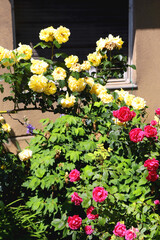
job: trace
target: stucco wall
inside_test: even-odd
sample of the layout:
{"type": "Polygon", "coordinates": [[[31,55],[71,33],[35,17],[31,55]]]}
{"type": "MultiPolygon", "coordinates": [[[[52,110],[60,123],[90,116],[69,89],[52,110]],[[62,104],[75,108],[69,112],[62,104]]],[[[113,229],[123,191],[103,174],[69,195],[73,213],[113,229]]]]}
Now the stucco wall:
{"type": "Polygon", "coordinates": [[[134,91],[135,95],[143,97],[146,101],[149,108],[147,111],[149,115],[147,121],[152,120],[156,108],[160,107],[160,47],[160,0],[134,0],[134,26],[135,30],[134,35],[134,42],[133,61],[137,68],[136,73],[134,73],[134,77],[136,82],[138,86],[138,90],[134,91]]]}

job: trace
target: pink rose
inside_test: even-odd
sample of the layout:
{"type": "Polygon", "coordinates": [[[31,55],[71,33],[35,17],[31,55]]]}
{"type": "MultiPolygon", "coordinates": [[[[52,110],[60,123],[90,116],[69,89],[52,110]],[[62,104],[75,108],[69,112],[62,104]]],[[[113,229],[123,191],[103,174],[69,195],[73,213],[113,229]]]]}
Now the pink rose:
{"type": "Polygon", "coordinates": [[[118,114],[119,110],[115,110],[114,112],[113,110],[113,116],[116,118],[118,118],[118,114]]]}
{"type": "Polygon", "coordinates": [[[154,203],[155,205],[159,205],[160,203],[160,201],[159,200],[155,200],[154,203]]]}
{"type": "Polygon", "coordinates": [[[132,240],[136,238],[138,236],[134,233],[136,232],[134,232],[130,229],[126,231],[125,235],[125,239],[128,240],[132,240]]]}
{"type": "Polygon", "coordinates": [[[158,115],[160,115],[160,109],[159,107],[156,111],[155,109],[155,113],[158,115]]]}
{"type": "Polygon", "coordinates": [[[159,123],[155,120],[152,120],[150,124],[153,126],[157,125],[159,123]]]}
{"type": "Polygon", "coordinates": [[[149,181],[154,182],[159,178],[159,176],[156,171],[149,171],[149,175],[145,178],[149,181]]]}
{"type": "Polygon", "coordinates": [[[119,109],[120,110],[113,111],[113,116],[117,118],[122,122],[124,122],[131,121],[133,118],[134,116],[135,118],[136,114],[134,111],[130,111],[130,109],[128,107],[124,106],[119,109]]]}
{"type": "Polygon", "coordinates": [[[92,196],[94,201],[99,202],[103,202],[106,198],[108,196],[108,192],[102,187],[96,187],[93,189],[92,196]]]}
{"type": "Polygon", "coordinates": [[[125,225],[120,223],[121,222],[118,222],[115,227],[113,232],[116,236],[123,237],[125,236],[126,230],[126,226],[125,225]]]}
{"type": "Polygon", "coordinates": [[[83,200],[78,194],[79,193],[74,192],[71,196],[71,202],[74,202],[76,206],[77,205],[80,205],[83,200]]]}
{"type": "Polygon", "coordinates": [[[154,127],[150,125],[148,125],[144,127],[144,132],[146,137],[148,138],[152,137],[156,137],[157,133],[157,129],[154,127]]]}
{"type": "Polygon", "coordinates": [[[92,214],[92,211],[96,208],[92,206],[91,206],[87,209],[86,213],[88,218],[89,219],[93,220],[99,217],[99,215],[97,214],[92,214]]]}
{"type": "Polygon", "coordinates": [[[92,234],[94,230],[91,225],[87,225],[86,227],[85,225],[85,233],[88,235],[92,234]]]}
{"type": "Polygon", "coordinates": [[[69,178],[71,182],[74,182],[80,180],[80,173],[77,169],[73,169],[69,174],[69,178]]]}
{"type": "Polygon", "coordinates": [[[80,228],[80,227],[82,223],[82,219],[83,218],[79,217],[79,215],[75,215],[73,216],[69,216],[67,221],[69,226],[72,230],[76,230],[76,229],[80,228]]]}
{"type": "Polygon", "coordinates": [[[156,171],[158,169],[159,165],[159,161],[154,158],[152,159],[147,159],[144,163],[144,167],[147,167],[147,170],[152,171],[156,171]]]}
{"type": "Polygon", "coordinates": [[[144,131],[143,133],[142,129],[138,128],[135,128],[133,129],[129,132],[130,140],[136,143],[142,141],[144,137],[144,131]]]}

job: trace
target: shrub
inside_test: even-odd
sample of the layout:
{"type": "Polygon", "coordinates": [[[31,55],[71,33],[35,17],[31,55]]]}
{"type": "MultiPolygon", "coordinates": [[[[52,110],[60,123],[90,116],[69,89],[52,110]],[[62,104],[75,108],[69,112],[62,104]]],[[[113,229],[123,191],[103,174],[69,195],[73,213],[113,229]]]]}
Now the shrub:
{"type": "MultiPolygon", "coordinates": [[[[135,239],[159,239],[160,233],[159,223],[160,219],[159,214],[159,177],[158,173],[160,149],[159,136],[159,109],[156,110],[157,119],[148,124],[144,123],[147,106],[145,100],[121,89],[111,92],[105,88],[107,80],[112,77],[121,77],[128,67],[127,58],[118,53],[123,43],[121,38],[110,35],[104,39],[97,41],[96,51],[87,56],[87,60],[80,64],[78,57],[73,55],[69,56],[63,53],[56,53],[55,58],[61,58],[61,61],[53,61],[53,50],[55,46],[58,50],[68,39],[70,34],[70,30],[61,26],[57,30],[52,27],[41,30],[40,35],[41,42],[34,47],[51,48],[51,59],[40,58],[39,60],[31,59],[32,49],[26,45],[21,45],[10,54],[4,49],[1,54],[1,65],[8,68],[12,67],[15,72],[4,74],[0,77],[10,84],[14,96],[8,96],[4,100],[12,100],[14,104],[14,110],[9,112],[24,110],[19,108],[19,103],[23,104],[25,109],[31,109],[30,104],[36,109],[63,114],[54,122],[49,119],[40,120],[44,127],[40,130],[31,128],[31,133],[35,135],[31,140],[28,148],[17,155],[25,169],[28,166],[27,179],[23,184],[25,196],[29,198],[26,204],[27,212],[25,222],[29,220],[29,215],[34,213],[39,220],[39,225],[35,226],[35,219],[31,225],[31,229],[45,233],[47,239],[113,239],[124,239],[128,240],[135,239]]],[[[23,211],[15,209],[22,218],[23,211]]],[[[39,238],[38,232],[35,237],[39,238]]]]}

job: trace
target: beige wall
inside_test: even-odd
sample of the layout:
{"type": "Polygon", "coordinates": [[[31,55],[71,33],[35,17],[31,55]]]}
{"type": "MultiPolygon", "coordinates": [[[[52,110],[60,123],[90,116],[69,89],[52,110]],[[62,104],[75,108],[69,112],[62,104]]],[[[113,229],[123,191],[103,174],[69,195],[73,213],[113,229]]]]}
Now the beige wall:
{"type": "Polygon", "coordinates": [[[149,115],[147,121],[149,121],[153,119],[155,109],[160,107],[160,47],[160,0],[134,0],[134,26],[135,30],[134,35],[134,42],[133,61],[137,68],[135,76],[137,76],[135,80],[138,86],[138,90],[134,91],[135,94],[144,98],[146,101],[149,108],[147,111],[149,115]]]}
{"type": "MultiPolygon", "coordinates": [[[[153,118],[154,114],[154,110],[160,106],[160,78],[159,74],[160,68],[160,6],[160,0],[133,0],[134,4],[134,18],[133,61],[137,68],[136,72],[134,72],[133,77],[136,82],[139,88],[133,92],[137,96],[141,96],[146,100],[149,107],[148,113],[149,115],[147,121],[149,121],[153,118]]],[[[12,24],[11,5],[9,0],[0,0],[1,5],[0,10],[0,45],[4,47],[9,49],[13,49],[13,37],[12,24]]],[[[39,120],[42,118],[50,117],[51,119],[55,119],[55,115],[54,117],[53,114],[43,114],[38,111],[27,111],[12,115],[15,118],[19,118],[22,122],[24,116],[27,116],[31,124],[38,128],[40,127],[39,120]]],[[[9,116],[5,115],[6,120],[11,126],[14,131],[11,136],[16,136],[22,147],[26,146],[25,138],[26,140],[26,130],[17,120],[12,120],[9,116]]],[[[0,110],[5,110],[12,109],[13,107],[12,103],[2,103],[2,97],[6,95],[9,90],[8,85],[6,85],[5,92],[3,96],[0,96],[0,110]]],[[[14,144],[10,143],[8,146],[12,151],[17,152],[14,144]]]]}

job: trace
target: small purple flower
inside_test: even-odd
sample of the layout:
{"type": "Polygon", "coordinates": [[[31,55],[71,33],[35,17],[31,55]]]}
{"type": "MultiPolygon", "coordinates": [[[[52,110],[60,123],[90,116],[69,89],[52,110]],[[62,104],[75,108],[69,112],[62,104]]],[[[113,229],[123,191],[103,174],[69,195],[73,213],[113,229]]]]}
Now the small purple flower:
{"type": "Polygon", "coordinates": [[[31,134],[32,135],[33,134],[33,130],[36,128],[34,127],[30,124],[27,124],[27,134],[31,134]]]}

